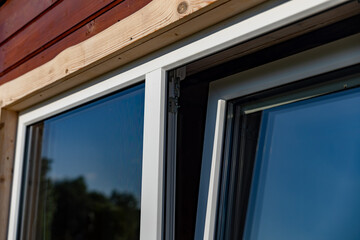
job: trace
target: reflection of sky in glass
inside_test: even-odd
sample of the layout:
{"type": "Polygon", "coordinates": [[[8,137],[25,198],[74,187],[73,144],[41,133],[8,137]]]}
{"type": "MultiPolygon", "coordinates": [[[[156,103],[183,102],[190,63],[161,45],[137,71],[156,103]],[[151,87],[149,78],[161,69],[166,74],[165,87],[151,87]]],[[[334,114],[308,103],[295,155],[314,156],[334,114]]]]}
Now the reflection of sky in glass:
{"type": "Polygon", "coordinates": [[[271,109],[264,111],[261,129],[258,153],[253,184],[248,212],[245,239],[288,240],[306,239],[323,240],[342,239],[351,240],[360,239],[360,89],[356,89],[316,98],[271,109]]]}
{"type": "Polygon", "coordinates": [[[115,94],[47,120],[44,123],[44,132],[42,156],[51,160],[49,177],[55,180],[73,179],[83,175],[89,190],[101,192],[108,195],[114,190],[131,193],[140,201],[141,185],[143,129],[144,99],[144,84],[132,88],[115,94]]]}

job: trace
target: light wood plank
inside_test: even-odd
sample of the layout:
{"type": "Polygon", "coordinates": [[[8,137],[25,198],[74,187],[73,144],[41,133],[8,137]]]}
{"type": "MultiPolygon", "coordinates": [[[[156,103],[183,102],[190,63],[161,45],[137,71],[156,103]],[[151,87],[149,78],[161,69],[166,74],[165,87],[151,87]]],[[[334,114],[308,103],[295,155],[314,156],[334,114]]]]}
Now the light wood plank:
{"type": "Polygon", "coordinates": [[[1,105],[19,111],[69,89],[102,74],[170,44],[236,14],[260,3],[266,0],[246,0],[240,1],[218,0],[186,0],[187,7],[185,12],[178,13],[178,6],[184,1],[176,0],[154,0],[139,11],[95,36],[77,45],[65,50],[52,60],[36,69],[12,81],[0,86],[1,105]]]}
{"type": "Polygon", "coordinates": [[[17,121],[17,113],[3,109],[0,112],[0,119],[1,117],[0,126],[0,240],[6,240],[7,226],[9,213],[11,186],[13,174],[13,170],[15,142],[16,131],[17,121]]]}

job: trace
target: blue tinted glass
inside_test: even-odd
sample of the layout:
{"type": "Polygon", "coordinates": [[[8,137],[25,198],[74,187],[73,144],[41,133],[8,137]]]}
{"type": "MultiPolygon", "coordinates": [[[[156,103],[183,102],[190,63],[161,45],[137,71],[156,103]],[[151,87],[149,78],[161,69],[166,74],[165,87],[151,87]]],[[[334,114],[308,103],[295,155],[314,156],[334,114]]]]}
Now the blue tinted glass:
{"type": "Polygon", "coordinates": [[[255,240],[259,239],[274,240],[294,240],[298,239],[335,240],[341,239],[354,240],[360,240],[360,89],[354,89],[278,107],[264,111],[261,127],[246,225],[244,239],[255,240]]]}
{"type": "Polygon", "coordinates": [[[22,239],[121,239],[128,240],[139,239],[141,187],[144,104],[144,84],[142,84],[101,99],[52,118],[46,120],[31,127],[31,136],[28,143],[30,151],[26,192],[25,209],[23,216],[23,222],[22,239]]]}

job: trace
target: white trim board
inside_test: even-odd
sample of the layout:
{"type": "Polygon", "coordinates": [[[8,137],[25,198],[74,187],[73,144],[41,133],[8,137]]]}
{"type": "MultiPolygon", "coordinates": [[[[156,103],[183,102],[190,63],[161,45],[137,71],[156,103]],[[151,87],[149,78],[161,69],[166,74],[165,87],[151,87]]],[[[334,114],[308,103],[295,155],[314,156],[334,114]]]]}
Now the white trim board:
{"type": "Polygon", "coordinates": [[[144,123],[143,162],[141,214],[140,235],[141,239],[161,239],[162,233],[162,220],[163,192],[164,147],[165,135],[165,125],[166,93],[166,72],[162,69],[158,69],[146,75],[145,90],[145,106],[144,123]]]}
{"type": "MultiPolygon", "coordinates": [[[[163,91],[164,85],[148,79],[160,78],[158,81],[163,81],[165,77],[164,71],[174,68],[229,47],[278,28],[297,21],[345,2],[348,0],[292,0],[270,9],[261,10],[261,6],[231,19],[226,26],[222,25],[214,26],[211,32],[205,31],[175,44],[167,49],[173,49],[168,51],[160,51],[147,58],[145,58],[95,79],[97,83],[86,88],[82,87],[73,90],[71,94],[65,93],[58,97],[20,113],[19,117],[14,166],[14,174],[8,236],[8,239],[15,239],[18,212],[23,155],[25,142],[25,132],[26,126],[110,93],[137,83],[146,79],[146,96],[154,96],[163,91]],[[245,15],[249,17],[242,19],[245,15]]],[[[157,114],[146,117],[144,124],[144,134],[147,134],[144,142],[144,149],[153,149],[149,158],[144,157],[146,167],[149,161],[156,161],[157,172],[152,174],[159,174],[153,180],[158,184],[162,181],[162,166],[161,160],[163,148],[163,130],[158,125],[154,131],[148,130],[152,122],[161,121],[164,108],[163,103],[166,96],[161,94],[154,103],[145,104],[145,112],[151,112],[153,108],[157,114]],[[155,134],[154,143],[146,139],[150,139],[155,134]]],[[[153,197],[148,196],[143,192],[147,197],[152,198],[151,207],[160,211],[159,202],[152,201],[156,199],[159,201],[159,186],[157,186],[153,197]]],[[[160,225],[146,237],[150,240],[159,238],[160,225]]],[[[153,224],[159,224],[159,213],[152,216],[153,224]]],[[[141,229],[141,240],[145,238],[146,231],[141,229]]],[[[145,223],[149,224],[150,218],[145,223]]]]}
{"type": "MultiPolygon", "coordinates": [[[[349,1],[350,0],[292,0],[270,9],[262,11],[260,6],[236,17],[227,22],[224,28],[221,24],[217,26],[210,32],[205,31],[182,41],[178,44],[174,44],[176,48],[170,47],[161,51],[162,54],[155,53],[148,58],[145,58],[100,77],[96,79],[97,84],[87,88],[75,92],[76,95],[89,96],[87,99],[82,99],[82,103],[88,101],[125,87],[143,80],[146,74],[160,68],[165,70],[169,70],[240,43],[300,20],[333,7],[349,1]],[[250,16],[246,18],[241,17],[246,14],[250,16]]],[[[80,102],[68,107],[69,108],[81,104],[80,102]]],[[[30,111],[35,109],[31,107],[30,111]]],[[[63,110],[67,110],[65,106],[63,110]]]]}
{"type": "Polygon", "coordinates": [[[221,120],[220,117],[224,117],[223,109],[219,109],[219,103],[222,107],[226,101],[239,97],[303,79],[356,64],[360,63],[360,33],[352,36],[279,60],[252,69],[238,74],[233,75],[210,83],[204,143],[202,174],[202,190],[207,192],[202,194],[206,197],[208,188],[207,204],[199,203],[199,206],[206,206],[206,214],[204,232],[204,239],[214,239],[215,223],[214,216],[216,215],[220,165],[221,159],[222,144],[223,140],[223,126],[218,126],[219,121],[223,123],[225,119],[221,120]]]}

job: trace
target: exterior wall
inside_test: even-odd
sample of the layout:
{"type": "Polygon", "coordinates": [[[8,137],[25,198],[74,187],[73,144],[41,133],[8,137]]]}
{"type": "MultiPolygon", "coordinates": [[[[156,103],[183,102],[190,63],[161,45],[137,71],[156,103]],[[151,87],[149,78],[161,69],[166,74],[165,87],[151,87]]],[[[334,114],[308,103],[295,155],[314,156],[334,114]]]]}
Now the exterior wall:
{"type": "MultiPolygon", "coordinates": [[[[27,37],[32,37],[30,41],[16,40],[24,32],[34,24],[39,24],[43,18],[70,0],[60,0],[49,4],[45,4],[31,15],[26,17],[26,21],[19,22],[13,31],[0,32],[0,72],[0,115],[1,119],[0,130],[0,239],[6,239],[6,233],[13,166],[16,126],[18,113],[27,109],[103,74],[133,61],[191,35],[254,6],[265,0],[233,1],[218,0],[208,1],[193,0],[184,2],[175,0],[134,1],[130,0],[116,1],[102,1],[102,5],[95,6],[85,13],[74,22],[68,23],[71,19],[65,21],[68,25],[55,35],[53,26],[47,26],[50,30],[48,39],[41,38],[49,31],[39,32],[40,25],[32,32],[36,35],[23,34],[27,37]],[[123,14],[121,22],[117,11],[114,15],[106,15],[118,6],[128,6],[128,15],[123,14]],[[132,8],[125,3],[138,2],[137,7],[132,8]],[[15,49],[14,56],[8,52],[10,48],[15,49]],[[104,22],[99,20],[105,15],[104,22]],[[26,45],[27,49],[19,47],[26,45]]],[[[150,64],[132,65],[132,69],[124,68],[120,69],[122,81],[127,81],[131,84],[155,69],[161,69],[161,76],[165,75],[163,69],[179,66],[186,61],[191,61],[231,46],[240,42],[244,42],[323,10],[330,8],[346,1],[333,1],[320,0],[299,4],[299,9],[291,9],[283,19],[274,20],[271,28],[267,25],[271,19],[254,25],[238,29],[220,39],[221,34],[216,35],[218,41],[208,48],[192,47],[182,50],[181,57],[176,58],[173,50],[171,57],[161,59],[149,60],[150,64]],[[300,8],[308,3],[309,7],[300,8]]],[[[261,45],[268,46],[280,40],[283,35],[273,36],[265,39],[261,45]]],[[[13,1],[9,0],[6,4],[1,7],[0,11],[10,7],[13,1]]],[[[53,23],[61,23],[61,20],[50,18],[53,23]]],[[[318,27],[324,25],[324,21],[319,19],[318,27]]],[[[352,9],[354,14],[358,13],[359,9],[352,9]]],[[[2,26],[0,21],[0,29],[10,29],[2,26]]],[[[300,31],[306,27],[298,25],[300,31]]]]}
{"type": "Polygon", "coordinates": [[[18,113],[33,105],[43,101],[150,53],[208,27],[265,1],[261,0],[232,1],[224,0],[190,0],[186,1],[172,0],[105,0],[101,1],[41,0],[23,1],[7,0],[0,8],[0,161],[0,239],[6,239],[9,215],[10,195],[13,177],[13,169],[18,113]]]}
{"type": "Polygon", "coordinates": [[[152,0],[120,0],[86,1],[56,0],[52,1],[46,0],[20,1],[8,0],[0,9],[0,53],[0,59],[4,59],[0,63],[0,84],[7,82],[43,64],[52,59],[63,50],[87,39],[93,36],[119,21],[125,18],[138,10],[147,4],[152,0]]]}
{"type": "MultiPolygon", "coordinates": [[[[95,35],[71,47],[67,48],[50,60],[29,72],[25,70],[22,75],[0,86],[1,107],[19,105],[13,109],[19,111],[47,98],[53,96],[95,77],[119,67],[197,32],[265,1],[261,0],[232,1],[222,0],[211,0],[206,1],[200,0],[183,1],[177,0],[154,0],[134,13],[95,35]],[[61,84],[61,88],[57,88],[45,93],[43,89],[49,89],[52,85],[67,81],[61,84]],[[33,101],[27,98],[40,98],[33,101]]],[[[76,35],[78,31],[74,31],[69,37],[76,35]]],[[[22,66],[18,66],[14,71],[18,71],[22,66]]],[[[37,61],[30,59],[29,64],[37,61]]],[[[1,47],[1,51],[6,51],[5,47],[1,47]]]]}

